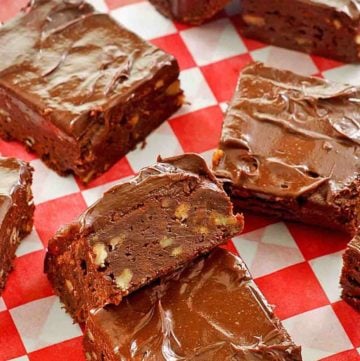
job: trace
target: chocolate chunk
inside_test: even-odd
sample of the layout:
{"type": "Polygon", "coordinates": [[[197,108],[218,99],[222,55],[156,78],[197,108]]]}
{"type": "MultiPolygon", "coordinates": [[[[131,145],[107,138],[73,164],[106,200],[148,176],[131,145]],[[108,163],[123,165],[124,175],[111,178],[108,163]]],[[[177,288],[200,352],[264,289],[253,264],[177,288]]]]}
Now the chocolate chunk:
{"type": "Polygon", "coordinates": [[[242,260],[225,250],[217,248],[209,255],[199,258],[189,265],[167,278],[141,289],[128,297],[118,306],[109,306],[91,312],[87,322],[84,343],[86,355],[88,360],[158,360],[273,360],[301,360],[301,348],[295,345],[252,280],[242,260]]]}
{"type": "Polygon", "coordinates": [[[343,266],[341,278],[340,282],[342,287],[342,298],[351,305],[356,308],[360,311],[360,237],[358,234],[349,244],[343,256],[343,266]]]}
{"type": "Polygon", "coordinates": [[[225,242],[232,236],[240,232],[243,226],[242,216],[233,214],[230,200],[206,165],[202,158],[194,154],[189,154],[167,159],[160,159],[153,167],[144,168],[137,177],[112,188],[96,203],[71,224],[62,228],[49,243],[46,261],[46,271],[51,282],[70,314],[78,321],[84,321],[92,308],[101,307],[109,303],[118,304],[123,297],[157,278],[168,274],[199,255],[225,242]]]}
{"type": "Polygon", "coordinates": [[[180,22],[196,25],[200,24],[214,16],[217,13],[226,6],[226,4],[230,2],[230,0],[149,0],[156,8],[159,12],[168,17],[172,19],[176,20],[180,22]]]}
{"type": "Polygon", "coordinates": [[[334,228],[353,234],[357,232],[360,220],[359,208],[360,176],[360,122],[360,93],[358,88],[347,85],[334,84],[314,77],[305,77],[286,71],[270,68],[255,62],[244,69],[225,119],[219,148],[214,155],[214,168],[216,175],[223,179],[226,187],[237,207],[244,208],[291,220],[334,228]]]}
{"type": "Polygon", "coordinates": [[[294,0],[289,7],[289,0],[278,0],[274,1],[264,0],[241,0],[241,30],[245,36],[257,39],[264,42],[288,48],[332,58],[347,62],[359,62],[360,58],[360,2],[356,0],[338,0],[334,1],[322,0],[294,0]]]}
{"type": "Polygon", "coordinates": [[[17,248],[23,238],[30,233],[32,229],[34,208],[31,187],[32,179],[32,168],[28,163],[12,158],[0,158],[0,296],[4,288],[7,277],[12,268],[12,263],[17,248]]]}
{"type": "Polygon", "coordinates": [[[181,106],[183,97],[178,78],[179,68],[176,60],[170,55],[143,40],[120,25],[108,15],[99,13],[84,1],[73,1],[53,0],[47,1],[33,0],[25,12],[0,28],[0,135],[6,139],[16,138],[39,155],[46,164],[62,175],[72,172],[86,182],[102,173],[132,149],[181,106]]]}

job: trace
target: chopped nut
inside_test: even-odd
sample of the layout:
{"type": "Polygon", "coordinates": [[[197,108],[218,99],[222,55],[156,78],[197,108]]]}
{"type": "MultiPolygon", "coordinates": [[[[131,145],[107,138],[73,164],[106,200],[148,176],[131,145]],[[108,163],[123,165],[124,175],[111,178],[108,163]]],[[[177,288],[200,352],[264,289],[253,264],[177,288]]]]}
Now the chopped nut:
{"type": "Polygon", "coordinates": [[[87,352],[85,353],[85,357],[87,361],[91,361],[92,359],[91,354],[87,352]]]}
{"type": "Polygon", "coordinates": [[[196,230],[197,232],[203,235],[209,234],[208,233],[208,228],[204,226],[199,226],[196,230]]]}
{"type": "Polygon", "coordinates": [[[164,208],[168,208],[170,207],[172,202],[171,199],[167,198],[163,198],[165,199],[162,199],[161,203],[161,207],[164,208]]]}
{"type": "Polygon", "coordinates": [[[2,269],[0,269],[0,279],[4,274],[4,270],[2,269]]]}
{"type": "Polygon", "coordinates": [[[226,216],[215,211],[213,211],[212,214],[212,216],[214,220],[215,225],[224,226],[237,224],[237,220],[236,217],[230,216],[226,216]]]}
{"type": "Polygon", "coordinates": [[[244,14],[246,15],[243,15],[243,19],[245,23],[249,25],[258,26],[260,27],[265,26],[266,23],[264,18],[262,17],[248,14],[244,14]]]}
{"type": "Polygon", "coordinates": [[[296,40],[297,44],[302,45],[311,45],[312,43],[311,39],[301,37],[297,37],[296,39],[295,37],[295,42],[296,40]]]}
{"type": "Polygon", "coordinates": [[[121,235],[119,236],[114,237],[110,240],[109,245],[111,246],[111,250],[114,250],[117,246],[121,246],[125,240],[125,235],[121,235]]]}
{"type": "Polygon", "coordinates": [[[129,124],[133,127],[135,127],[139,121],[140,118],[138,114],[135,114],[133,115],[129,118],[128,123],[129,124]]]}
{"type": "Polygon", "coordinates": [[[73,292],[74,288],[72,282],[69,280],[65,280],[65,282],[66,286],[69,291],[69,292],[73,292]]]}
{"type": "Polygon", "coordinates": [[[173,240],[172,239],[165,236],[165,237],[160,240],[160,244],[162,248],[165,248],[171,246],[173,244],[173,240]]]}
{"type": "Polygon", "coordinates": [[[182,246],[177,246],[179,247],[174,248],[171,253],[172,254],[170,255],[175,257],[181,254],[182,254],[182,246]]]}
{"type": "Polygon", "coordinates": [[[19,237],[19,231],[14,227],[11,233],[10,239],[11,243],[15,244],[18,241],[19,237]]]}
{"type": "Polygon", "coordinates": [[[92,354],[92,358],[95,360],[97,360],[98,359],[96,354],[93,350],[92,354]]]}
{"type": "Polygon", "coordinates": [[[127,268],[123,270],[123,271],[120,275],[115,278],[116,284],[120,289],[124,290],[128,289],[128,288],[133,277],[133,274],[131,270],[127,268]]]}
{"type": "Polygon", "coordinates": [[[224,155],[224,151],[220,149],[217,149],[214,153],[212,159],[213,166],[218,166],[220,162],[220,161],[223,157],[224,155]]]}
{"type": "Polygon", "coordinates": [[[188,213],[190,209],[190,204],[186,203],[182,203],[176,208],[175,213],[175,217],[180,220],[183,221],[187,219],[188,217],[188,213]]]}
{"type": "Polygon", "coordinates": [[[337,19],[333,20],[333,23],[336,29],[340,29],[342,27],[342,23],[337,19]]]}
{"type": "Polygon", "coordinates": [[[157,81],[155,85],[155,89],[158,89],[162,87],[163,85],[164,87],[164,81],[161,79],[157,81]]]}
{"type": "Polygon", "coordinates": [[[171,84],[169,86],[165,91],[166,95],[171,96],[177,95],[180,91],[180,82],[178,79],[171,84]]]}
{"type": "Polygon", "coordinates": [[[89,330],[87,330],[87,334],[89,339],[92,341],[94,341],[94,337],[91,331],[89,330]]]}
{"type": "Polygon", "coordinates": [[[96,257],[94,262],[96,266],[104,267],[105,265],[105,261],[108,255],[106,249],[105,244],[103,243],[96,243],[93,247],[93,251],[96,257]]]}
{"type": "Polygon", "coordinates": [[[356,35],[355,39],[355,43],[358,45],[360,45],[360,34],[359,34],[357,35],[356,35]]]}

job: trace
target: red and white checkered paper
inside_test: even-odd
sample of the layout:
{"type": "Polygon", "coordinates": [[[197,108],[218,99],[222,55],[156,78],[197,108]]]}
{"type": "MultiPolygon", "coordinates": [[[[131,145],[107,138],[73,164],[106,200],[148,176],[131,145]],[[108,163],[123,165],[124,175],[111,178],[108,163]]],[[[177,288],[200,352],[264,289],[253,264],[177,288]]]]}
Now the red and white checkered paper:
{"type": "MultiPolygon", "coordinates": [[[[60,225],[70,221],[101,196],[104,191],[119,180],[133,175],[142,167],[154,162],[158,154],[169,156],[186,152],[199,152],[209,161],[219,139],[224,112],[234,90],[239,71],[252,60],[260,60],[270,65],[295,71],[307,75],[314,74],[338,81],[360,85],[360,66],[348,65],[325,59],[258,43],[241,37],[239,31],[237,0],[213,20],[200,27],[191,27],[174,23],[159,15],[148,2],[136,0],[92,0],[93,4],[101,11],[106,11],[130,29],[177,57],[181,67],[181,81],[189,103],[147,138],[147,148],[134,150],[105,174],[85,187],[72,177],[63,178],[51,171],[35,156],[26,152],[20,144],[0,141],[0,155],[15,156],[31,162],[35,170],[33,190],[36,206],[34,231],[22,243],[17,252],[14,271],[10,277],[0,302],[0,360],[35,361],[83,361],[82,343],[82,331],[63,310],[43,272],[43,261],[47,241],[60,225]]],[[[307,226],[273,221],[264,217],[248,215],[244,233],[229,244],[229,248],[240,253],[250,269],[256,282],[269,301],[276,306],[275,311],[295,341],[302,346],[304,361],[339,361],[360,360],[360,315],[339,298],[340,292],[338,281],[342,263],[341,255],[349,239],[344,235],[307,226]]],[[[4,21],[14,15],[28,0],[0,0],[0,20],[4,21]]]]}

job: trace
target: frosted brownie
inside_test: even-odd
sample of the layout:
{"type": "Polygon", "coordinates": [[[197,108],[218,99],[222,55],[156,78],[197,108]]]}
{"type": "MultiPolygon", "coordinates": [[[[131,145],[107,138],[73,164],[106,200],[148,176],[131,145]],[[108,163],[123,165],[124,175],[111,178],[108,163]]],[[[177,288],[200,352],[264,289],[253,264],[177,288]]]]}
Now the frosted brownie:
{"type": "Polygon", "coordinates": [[[243,224],[242,216],[233,214],[230,200],[201,157],[193,153],[176,157],[160,160],[155,165],[143,169],[138,176],[107,191],[101,199],[82,214],[79,219],[61,229],[49,243],[45,267],[46,272],[57,293],[74,319],[81,322],[85,320],[90,310],[109,304],[118,304],[124,296],[160,277],[168,274],[199,255],[208,251],[220,244],[225,243],[228,239],[242,230],[243,224]]]}
{"type": "Polygon", "coordinates": [[[288,71],[271,68],[259,63],[253,63],[243,70],[224,122],[219,148],[214,155],[214,171],[223,182],[237,208],[244,208],[290,220],[319,225],[345,231],[353,235],[358,231],[360,220],[360,123],[360,92],[357,87],[333,83],[318,78],[301,76],[288,71]]]}

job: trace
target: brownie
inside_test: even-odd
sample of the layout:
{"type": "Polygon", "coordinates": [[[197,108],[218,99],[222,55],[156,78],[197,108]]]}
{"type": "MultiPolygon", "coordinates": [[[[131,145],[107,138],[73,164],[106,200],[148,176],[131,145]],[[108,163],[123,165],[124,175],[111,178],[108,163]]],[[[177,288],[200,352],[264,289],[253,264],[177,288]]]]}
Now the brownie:
{"type": "Polygon", "coordinates": [[[320,0],[293,0],[289,5],[289,0],[241,0],[241,13],[240,18],[241,30],[246,37],[254,38],[267,43],[328,57],[347,62],[359,62],[360,58],[360,2],[356,0],[338,0],[334,1],[320,0]]]}
{"type": "Polygon", "coordinates": [[[359,130],[360,108],[360,90],[355,87],[328,82],[320,78],[300,76],[288,71],[271,68],[259,63],[252,63],[243,70],[224,122],[219,148],[214,154],[213,165],[216,174],[223,182],[237,208],[244,208],[290,220],[328,227],[355,234],[359,228],[360,218],[360,134],[359,130]]]}
{"type": "Polygon", "coordinates": [[[87,322],[84,342],[84,346],[87,360],[104,360],[108,361],[133,360],[194,360],[270,360],[274,361],[287,360],[301,360],[301,348],[295,345],[253,281],[242,260],[224,249],[218,248],[208,255],[201,257],[172,275],[141,289],[129,296],[118,306],[111,305],[91,312],[87,322]]]}
{"type": "Polygon", "coordinates": [[[341,278],[340,282],[342,287],[342,298],[351,305],[360,311],[360,237],[358,234],[349,244],[343,256],[343,266],[341,278]]]}
{"type": "Polygon", "coordinates": [[[156,165],[141,170],[138,176],[107,191],[99,201],[89,208],[73,223],[64,227],[50,240],[45,265],[45,270],[57,293],[74,319],[80,322],[84,321],[92,308],[101,307],[109,303],[118,304],[124,296],[159,277],[167,274],[200,254],[208,251],[214,247],[225,242],[232,236],[240,232],[243,226],[242,216],[233,214],[230,200],[201,157],[193,153],[157,161],[156,165]]]}
{"type": "Polygon", "coordinates": [[[181,106],[183,97],[178,78],[179,68],[176,60],[170,55],[143,40],[120,25],[108,15],[96,12],[90,5],[80,0],[65,1],[61,0],[34,0],[22,14],[0,28],[0,135],[5,139],[17,139],[39,155],[46,164],[62,175],[73,173],[86,182],[102,173],[133,148],[181,106]]]}
{"type": "Polygon", "coordinates": [[[7,277],[12,268],[12,262],[15,257],[16,250],[22,239],[32,231],[34,207],[31,188],[32,180],[32,168],[28,163],[12,158],[4,158],[0,157],[0,296],[4,288],[7,277]]]}
{"type": "Polygon", "coordinates": [[[149,0],[155,6],[157,10],[165,16],[180,22],[196,25],[198,25],[211,18],[228,4],[231,0],[149,0]]]}

